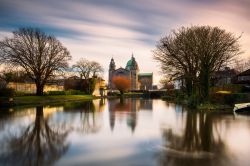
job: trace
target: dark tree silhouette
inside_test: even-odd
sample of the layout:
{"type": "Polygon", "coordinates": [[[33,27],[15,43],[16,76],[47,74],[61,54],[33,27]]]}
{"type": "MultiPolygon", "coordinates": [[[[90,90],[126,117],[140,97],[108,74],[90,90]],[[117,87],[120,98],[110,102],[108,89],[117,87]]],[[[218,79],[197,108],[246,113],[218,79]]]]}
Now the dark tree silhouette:
{"type": "Polygon", "coordinates": [[[229,155],[227,154],[226,147],[223,141],[220,137],[220,133],[216,130],[218,126],[216,124],[216,117],[209,113],[198,113],[190,111],[187,111],[186,122],[183,135],[178,135],[174,133],[171,129],[167,129],[163,131],[163,139],[165,143],[162,153],[160,156],[160,165],[174,165],[178,166],[178,165],[182,166],[189,165],[221,165],[225,164],[224,161],[230,162],[229,155]]]}
{"type": "Polygon", "coordinates": [[[101,127],[102,126],[99,126],[96,122],[96,112],[95,107],[93,103],[93,101],[89,102],[86,102],[87,106],[86,104],[85,108],[82,108],[80,113],[81,115],[80,114],[81,121],[82,126],[79,128],[80,132],[84,133],[85,134],[95,133],[99,131],[101,127]]]}
{"type": "Polygon", "coordinates": [[[187,95],[191,95],[197,93],[197,86],[198,88],[198,93],[202,99],[206,99],[208,96],[208,90],[209,90],[211,74],[218,70],[222,67],[227,65],[233,58],[240,54],[239,37],[235,37],[232,33],[227,32],[224,30],[217,27],[203,26],[193,26],[191,27],[183,27],[177,30],[172,32],[169,36],[163,37],[158,43],[154,52],[154,59],[160,62],[162,71],[163,73],[175,78],[182,76],[185,80],[187,95]]]}
{"type": "Polygon", "coordinates": [[[0,164],[9,165],[37,165],[35,166],[44,165],[51,165],[57,160],[67,151],[68,147],[68,143],[65,143],[68,132],[68,130],[62,126],[58,128],[51,128],[48,123],[48,119],[45,118],[43,114],[43,107],[36,107],[36,113],[35,122],[31,124],[24,130],[19,134],[12,135],[8,137],[5,142],[5,148],[1,151],[5,152],[0,158],[0,164]]]}
{"type": "Polygon", "coordinates": [[[67,63],[71,58],[69,52],[61,43],[61,42],[54,37],[46,34],[39,29],[31,28],[21,28],[13,32],[13,37],[9,38],[5,38],[4,40],[0,42],[0,46],[1,56],[5,63],[14,65],[22,67],[26,72],[31,79],[35,82],[36,86],[36,95],[42,95],[44,87],[47,82],[52,76],[55,72],[61,70],[66,67],[67,67],[68,63],[67,63]]]}
{"type": "Polygon", "coordinates": [[[84,102],[67,104],[67,106],[64,106],[64,111],[67,112],[73,112],[77,114],[78,116],[80,113],[80,125],[74,126],[74,128],[73,129],[85,135],[92,134],[90,133],[95,133],[99,131],[101,127],[96,119],[97,118],[96,115],[97,111],[93,101],[86,101],[84,102]]]}

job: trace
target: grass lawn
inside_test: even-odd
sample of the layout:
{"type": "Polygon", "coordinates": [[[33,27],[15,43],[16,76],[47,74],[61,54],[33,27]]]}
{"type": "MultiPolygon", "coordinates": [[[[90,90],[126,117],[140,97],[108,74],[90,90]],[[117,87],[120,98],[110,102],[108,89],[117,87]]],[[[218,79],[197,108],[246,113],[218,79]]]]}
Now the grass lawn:
{"type": "Polygon", "coordinates": [[[14,97],[13,99],[13,103],[15,106],[22,105],[37,105],[44,104],[55,103],[71,101],[91,100],[95,98],[94,96],[90,95],[52,95],[50,96],[26,96],[14,97]]]}
{"type": "Polygon", "coordinates": [[[202,104],[198,106],[197,107],[198,110],[221,110],[228,109],[232,109],[232,107],[227,105],[222,104],[218,104],[204,103],[206,104],[202,104]]]}

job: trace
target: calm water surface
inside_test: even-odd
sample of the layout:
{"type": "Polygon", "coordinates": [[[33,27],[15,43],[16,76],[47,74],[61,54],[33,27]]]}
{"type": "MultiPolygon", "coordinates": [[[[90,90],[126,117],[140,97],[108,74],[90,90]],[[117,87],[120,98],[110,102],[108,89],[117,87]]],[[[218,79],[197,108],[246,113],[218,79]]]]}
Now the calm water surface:
{"type": "Polygon", "coordinates": [[[79,165],[89,165],[124,166],[131,165],[135,166],[158,165],[181,166],[190,165],[194,166],[198,165],[209,166],[236,166],[234,165],[246,166],[250,166],[250,116],[236,115],[229,113],[207,113],[191,111],[187,111],[179,105],[169,103],[159,100],[126,99],[122,100],[117,99],[108,101],[100,100],[95,100],[91,102],[66,103],[62,105],[26,108],[19,108],[7,110],[1,110],[0,115],[0,165],[54,165],[58,166],[79,165]]]}

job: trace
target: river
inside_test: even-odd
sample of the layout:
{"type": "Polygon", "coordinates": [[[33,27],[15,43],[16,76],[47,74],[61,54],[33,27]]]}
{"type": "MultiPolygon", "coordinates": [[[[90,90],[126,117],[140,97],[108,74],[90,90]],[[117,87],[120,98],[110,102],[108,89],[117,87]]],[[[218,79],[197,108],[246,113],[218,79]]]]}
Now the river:
{"type": "Polygon", "coordinates": [[[83,165],[92,166],[148,166],[161,166],[165,165],[172,166],[218,166],[236,166],[234,165],[246,166],[250,165],[250,116],[242,115],[237,115],[230,112],[200,112],[192,110],[186,110],[180,105],[160,100],[130,99],[124,99],[102,100],[98,99],[93,101],[68,103],[33,107],[24,107],[8,109],[2,109],[0,112],[0,165],[16,165],[20,166],[35,165],[46,165],[66,166],[70,165],[79,166],[83,165]]]}

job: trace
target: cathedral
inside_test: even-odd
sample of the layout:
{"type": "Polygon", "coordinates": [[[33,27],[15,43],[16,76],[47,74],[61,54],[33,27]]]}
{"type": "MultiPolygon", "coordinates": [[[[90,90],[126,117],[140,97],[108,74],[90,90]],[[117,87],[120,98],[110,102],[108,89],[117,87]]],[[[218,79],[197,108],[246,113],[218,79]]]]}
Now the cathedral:
{"type": "Polygon", "coordinates": [[[121,68],[116,69],[116,67],[114,59],[112,58],[109,65],[109,78],[108,83],[109,89],[114,90],[115,88],[115,87],[112,82],[112,79],[117,76],[120,76],[128,78],[131,82],[130,90],[148,90],[152,89],[153,79],[153,73],[139,73],[139,69],[138,64],[135,59],[133,55],[133,53],[131,58],[127,63],[125,68],[119,67],[121,68]]]}

